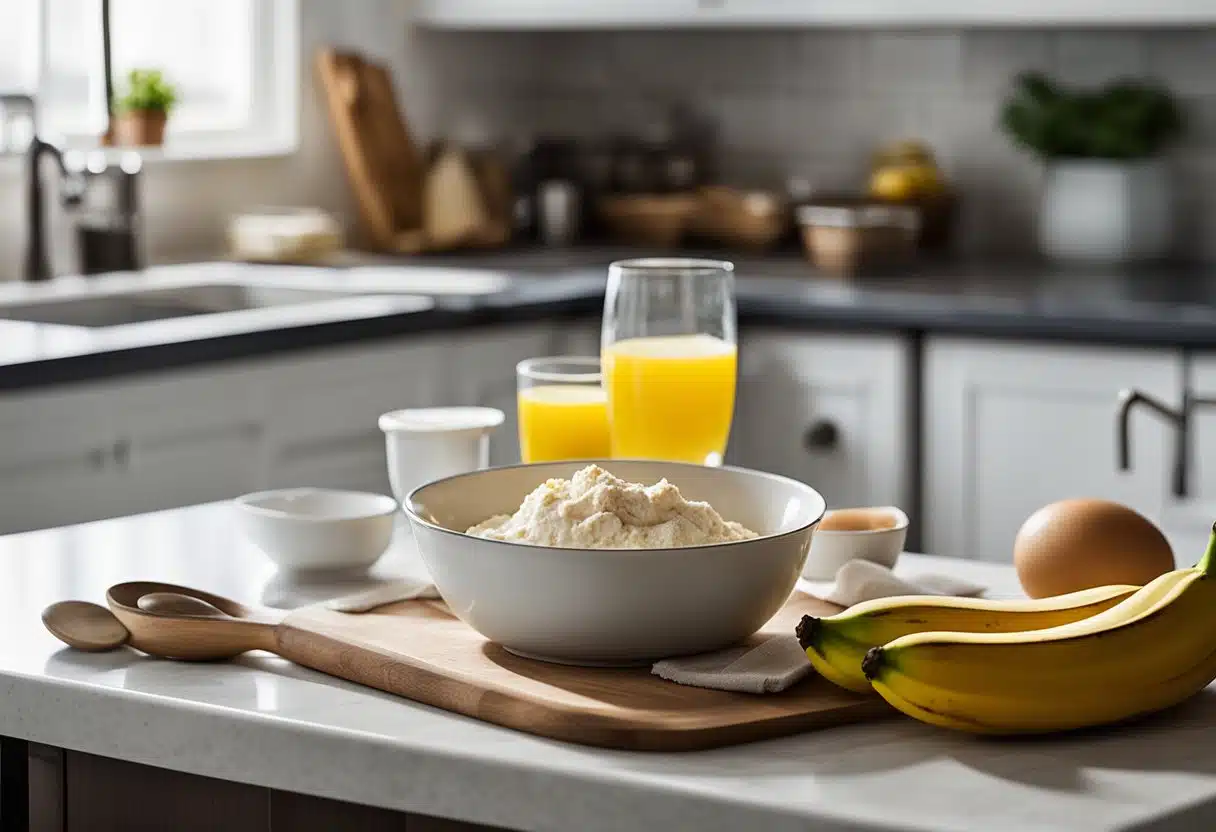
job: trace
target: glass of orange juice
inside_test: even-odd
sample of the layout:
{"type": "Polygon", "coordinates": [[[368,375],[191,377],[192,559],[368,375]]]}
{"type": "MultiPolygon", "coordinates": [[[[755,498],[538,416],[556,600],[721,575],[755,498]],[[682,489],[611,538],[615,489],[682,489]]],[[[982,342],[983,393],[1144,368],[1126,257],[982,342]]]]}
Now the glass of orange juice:
{"type": "Polygon", "coordinates": [[[606,395],[602,386],[600,359],[592,357],[567,356],[529,359],[517,364],[518,400],[518,418],[522,461],[535,462],[607,458],[610,454],[606,395]]]}
{"type": "Polygon", "coordinates": [[[602,330],[602,369],[607,397],[612,456],[619,458],[645,458],[720,465],[726,450],[733,415],[737,372],[736,322],[733,263],[698,259],[653,258],[615,262],[610,267],[602,330]]]}

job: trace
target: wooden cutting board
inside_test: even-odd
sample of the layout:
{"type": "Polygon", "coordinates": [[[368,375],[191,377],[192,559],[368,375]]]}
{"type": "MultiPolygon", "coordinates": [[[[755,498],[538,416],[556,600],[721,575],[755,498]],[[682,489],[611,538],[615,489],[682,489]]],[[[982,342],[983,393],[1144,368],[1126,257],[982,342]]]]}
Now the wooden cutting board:
{"type": "MultiPolygon", "coordinates": [[[[851,694],[815,675],[781,694],[758,695],[718,691],[674,684],[651,674],[649,668],[613,669],[570,667],[521,658],[488,641],[450,614],[441,602],[409,601],[379,608],[370,614],[345,614],[314,606],[291,612],[275,630],[279,655],[323,672],[473,718],[554,739],[609,748],[656,751],[704,749],[799,733],[893,714],[881,699],[851,694]]],[[[798,593],[755,638],[757,642],[774,634],[791,634],[803,614],[829,615],[840,608],[798,593]]]]}
{"type": "MultiPolygon", "coordinates": [[[[423,160],[413,141],[397,103],[391,78],[385,67],[351,52],[323,49],[316,54],[316,68],[346,169],[355,193],[362,233],[375,248],[395,251],[403,237],[421,240],[423,160]],[[414,238],[405,233],[415,230],[414,238]]],[[[421,242],[409,244],[421,249],[421,242]]]]}
{"type": "Polygon", "coordinates": [[[497,246],[506,242],[510,234],[511,194],[509,176],[499,156],[486,150],[476,154],[441,141],[433,153],[423,153],[416,147],[396,95],[392,78],[387,68],[356,53],[326,48],[318,51],[315,63],[320,86],[358,208],[358,238],[362,244],[375,250],[404,254],[472,246],[497,246]]]}

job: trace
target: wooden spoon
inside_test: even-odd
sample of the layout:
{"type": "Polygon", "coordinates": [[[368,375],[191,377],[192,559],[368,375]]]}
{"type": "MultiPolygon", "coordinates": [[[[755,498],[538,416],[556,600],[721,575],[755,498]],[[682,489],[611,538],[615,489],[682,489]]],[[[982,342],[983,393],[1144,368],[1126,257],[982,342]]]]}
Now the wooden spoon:
{"type": "Polygon", "coordinates": [[[168,592],[153,592],[139,598],[137,602],[139,609],[157,615],[214,618],[232,618],[209,602],[194,596],[168,592]]]}
{"type": "Polygon", "coordinates": [[[76,649],[92,652],[97,652],[115,649],[126,643],[131,633],[111,611],[99,605],[84,601],[68,600],[49,605],[42,613],[42,620],[46,628],[61,641],[76,649]]]}
{"type": "Polygon", "coordinates": [[[107,601],[113,614],[131,631],[131,645],[148,654],[184,660],[212,660],[230,658],[250,650],[261,649],[277,652],[276,627],[287,616],[285,612],[248,607],[226,598],[190,588],[155,582],[129,582],[111,587],[107,592],[107,601]]]}

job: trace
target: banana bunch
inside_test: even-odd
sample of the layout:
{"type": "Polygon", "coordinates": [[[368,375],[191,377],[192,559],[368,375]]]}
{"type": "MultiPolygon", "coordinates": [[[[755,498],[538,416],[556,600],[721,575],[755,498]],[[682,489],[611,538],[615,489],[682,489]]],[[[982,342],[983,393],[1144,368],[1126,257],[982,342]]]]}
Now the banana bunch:
{"type": "Polygon", "coordinates": [[[846,689],[864,693],[872,692],[871,684],[862,671],[862,662],[869,650],[910,634],[933,631],[989,633],[1019,632],[1053,627],[1087,618],[1114,606],[1137,590],[1135,586],[1120,585],[1094,588],[1056,597],[1031,600],[991,600],[955,597],[913,596],[883,598],[857,604],[837,615],[823,618],[804,616],[795,630],[800,643],[819,674],[846,689]]]}
{"type": "Polygon", "coordinates": [[[1205,554],[1195,567],[1168,572],[1096,614],[1046,629],[1005,632],[924,631],[900,636],[867,652],[861,669],[875,690],[897,709],[927,723],[969,732],[1003,734],[1052,732],[1119,722],[1180,703],[1216,680],[1216,525],[1205,554]]]}

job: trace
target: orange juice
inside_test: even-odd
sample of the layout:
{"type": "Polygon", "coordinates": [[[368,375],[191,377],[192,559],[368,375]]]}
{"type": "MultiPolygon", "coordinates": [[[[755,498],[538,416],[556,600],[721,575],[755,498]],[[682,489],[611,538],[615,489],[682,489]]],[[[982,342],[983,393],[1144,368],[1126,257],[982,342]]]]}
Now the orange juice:
{"type": "Polygon", "coordinates": [[[518,391],[519,429],[523,462],[558,461],[572,459],[605,458],[610,455],[606,394],[600,386],[562,384],[531,387],[518,391]]]}
{"type": "Polygon", "coordinates": [[[708,335],[633,338],[619,341],[606,348],[602,357],[604,383],[608,396],[608,410],[613,456],[719,464],[725,452],[733,414],[738,354],[735,345],[708,335]]]}

